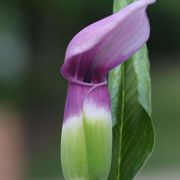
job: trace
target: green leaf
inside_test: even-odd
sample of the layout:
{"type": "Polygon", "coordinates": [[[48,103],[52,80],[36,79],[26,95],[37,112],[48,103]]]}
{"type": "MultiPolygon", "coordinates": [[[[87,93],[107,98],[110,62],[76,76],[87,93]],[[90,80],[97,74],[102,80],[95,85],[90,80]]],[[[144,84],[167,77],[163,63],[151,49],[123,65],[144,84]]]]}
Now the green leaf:
{"type": "Polygon", "coordinates": [[[129,60],[123,64],[112,71],[109,76],[109,87],[111,94],[112,100],[113,128],[113,149],[112,166],[109,179],[112,180],[132,180],[144,163],[151,153],[153,148],[154,142],[154,133],[151,118],[151,89],[150,84],[149,69],[149,65],[147,57],[147,53],[146,46],[138,52],[129,60]]]}
{"type": "MultiPolygon", "coordinates": [[[[109,180],[132,180],[145,163],[152,151],[154,144],[154,131],[151,118],[151,83],[149,71],[149,63],[147,50],[146,46],[140,50],[130,59],[121,65],[110,72],[108,81],[112,102],[113,130],[113,142],[112,165],[110,173],[109,180]]],[[[131,3],[133,0],[114,0],[114,12],[115,12],[131,3]]]]}

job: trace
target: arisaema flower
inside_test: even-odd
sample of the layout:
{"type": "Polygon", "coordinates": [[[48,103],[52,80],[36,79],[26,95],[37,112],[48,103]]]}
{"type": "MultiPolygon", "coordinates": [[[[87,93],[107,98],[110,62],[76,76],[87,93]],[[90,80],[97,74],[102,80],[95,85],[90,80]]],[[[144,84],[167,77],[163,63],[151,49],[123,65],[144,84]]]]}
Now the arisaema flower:
{"type": "Polygon", "coordinates": [[[128,6],[120,11],[93,24],[80,31],[71,41],[67,49],[64,63],[61,69],[63,76],[68,80],[69,84],[65,108],[64,119],[62,130],[61,147],[61,157],[63,173],[67,180],[106,180],[111,166],[112,136],[111,103],[106,80],[108,71],[109,71],[126,60],[142,47],[149,38],[150,30],[148,19],[146,15],[146,9],[148,5],[154,2],[154,0],[138,0],[128,6]]]}

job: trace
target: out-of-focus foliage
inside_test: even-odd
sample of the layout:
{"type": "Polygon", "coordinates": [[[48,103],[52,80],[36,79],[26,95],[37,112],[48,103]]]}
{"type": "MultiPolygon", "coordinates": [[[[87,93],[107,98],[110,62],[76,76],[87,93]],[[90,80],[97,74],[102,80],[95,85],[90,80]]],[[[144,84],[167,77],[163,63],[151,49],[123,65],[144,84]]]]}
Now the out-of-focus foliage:
{"type": "MultiPolygon", "coordinates": [[[[66,81],[59,75],[59,68],[63,61],[66,48],[72,37],[81,29],[91,23],[111,14],[113,4],[112,0],[93,0],[89,1],[79,0],[50,0],[33,0],[29,1],[19,0],[0,0],[0,107],[5,106],[10,106],[17,110],[24,117],[23,121],[26,127],[24,130],[27,144],[27,175],[33,177],[52,177],[61,175],[60,169],[59,150],[60,132],[63,113],[63,107],[66,94],[66,81]]],[[[148,10],[150,18],[152,31],[148,45],[150,56],[153,87],[153,118],[155,123],[156,133],[156,147],[153,155],[146,167],[149,169],[161,167],[174,168],[180,166],[179,159],[180,144],[178,140],[180,123],[179,120],[180,115],[179,113],[180,99],[179,94],[180,90],[179,81],[180,76],[179,72],[180,24],[180,15],[179,11],[180,7],[180,0],[157,0],[156,5],[150,7],[148,10]],[[169,154],[173,155],[170,158],[169,154]]]]}

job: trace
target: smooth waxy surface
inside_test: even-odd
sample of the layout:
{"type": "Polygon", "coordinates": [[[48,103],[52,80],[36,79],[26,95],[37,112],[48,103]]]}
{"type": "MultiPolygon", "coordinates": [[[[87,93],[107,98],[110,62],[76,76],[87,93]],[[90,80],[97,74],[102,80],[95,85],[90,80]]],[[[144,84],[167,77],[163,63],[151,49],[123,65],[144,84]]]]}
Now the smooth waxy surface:
{"type": "Polygon", "coordinates": [[[102,110],[102,111],[97,109],[91,117],[89,117],[87,111],[84,111],[83,116],[75,117],[63,124],[62,136],[61,145],[61,152],[63,172],[66,179],[69,180],[80,180],[78,179],[87,180],[103,180],[107,179],[109,173],[111,161],[112,133],[112,127],[111,118],[110,114],[102,110]]]}

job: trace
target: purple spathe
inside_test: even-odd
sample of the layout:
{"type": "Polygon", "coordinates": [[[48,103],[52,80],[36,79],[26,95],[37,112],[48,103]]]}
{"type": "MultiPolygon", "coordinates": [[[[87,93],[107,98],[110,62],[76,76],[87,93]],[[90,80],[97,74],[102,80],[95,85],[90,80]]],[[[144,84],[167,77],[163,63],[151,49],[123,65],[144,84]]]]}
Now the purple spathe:
{"type": "Polygon", "coordinates": [[[106,108],[111,106],[105,104],[110,104],[110,99],[108,93],[106,82],[106,76],[108,71],[127,60],[128,58],[145,44],[149,37],[150,31],[149,22],[146,13],[146,9],[148,5],[154,2],[154,0],[138,0],[128,6],[120,11],[89,26],[84,29],[77,34],[72,40],[69,45],[67,49],[64,63],[61,69],[61,72],[65,78],[69,81],[69,85],[66,102],[64,118],[64,121],[73,115],[77,116],[83,112],[83,106],[87,96],[94,100],[95,104],[101,104],[102,107],[106,108]],[[94,90],[102,93],[96,94],[92,93],[94,90]],[[100,94],[102,94],[103,98],[99,98],[100,94]],[[103,91],[104,87],[106,87],[106,91],[103,91]]]}
{"type": "MultiPolygon", "coordinates": [[[[90,103],[97,107],[103,108],[109,112],[110,110],[110,98],[108,90],[107,85],[106,83],[102,83],[94,85],[83,84],[79,84],[71,82],[69,82],[67,97],[66,103],[65,107],[64,118],[65,121],[69,119],[74,116],[79,116],[82,114],[83,108],[85,104],[90,103]]],[[[95,113],[97,112],[92,112],[95,113]]]]}
{"type": "Polygon", "coordinates": [[[73,38],[68,47],[66,52],[65,61],[62,67],[61,71],[64,76],[69,80],[74,79],[77,81],[92,83],[98,83],[103,81],[106,79],[106,75],[108,71],[120,64],[126,60],[139,49],[143,46],[146,41],[148,40],[150,32],[149,22],[147,18],[145,10],[148,5],[154,2],[154,0],[138,0],[117,13],[101,20],[87,27],[81,31],[73,38]]]}

